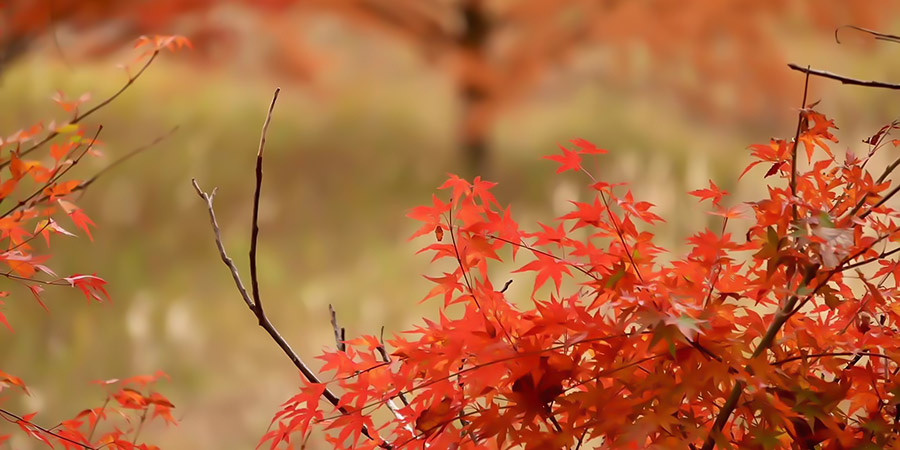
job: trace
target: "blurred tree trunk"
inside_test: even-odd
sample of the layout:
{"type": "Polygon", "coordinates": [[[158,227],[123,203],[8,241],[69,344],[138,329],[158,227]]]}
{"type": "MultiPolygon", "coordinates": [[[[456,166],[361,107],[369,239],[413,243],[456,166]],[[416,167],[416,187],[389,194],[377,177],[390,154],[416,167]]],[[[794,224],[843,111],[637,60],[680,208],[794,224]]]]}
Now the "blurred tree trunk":
{"type": "Polygon", "coordinates": [[[488,168],[490,153],[489,146],[490,122],[491,91],[485,76],[488,72],[487,47],[492,31],[492,26],[482,0],[467,0],[459,4],[460,16],[464,27],[457,41],[465,61],[457,76],[456,92],[462,108],[457,140],[465,165],[465,169],[470,176],[484,175],[488,168]]]}
{"type": "Polygon", "coordinates": [[[9,65],[15,60],[24,54],[28,47],[31,41],[31,39],[27,37],[16,37],[7,39],[0,36],[0,83],[2,83],[3,77],[9,65]]]}

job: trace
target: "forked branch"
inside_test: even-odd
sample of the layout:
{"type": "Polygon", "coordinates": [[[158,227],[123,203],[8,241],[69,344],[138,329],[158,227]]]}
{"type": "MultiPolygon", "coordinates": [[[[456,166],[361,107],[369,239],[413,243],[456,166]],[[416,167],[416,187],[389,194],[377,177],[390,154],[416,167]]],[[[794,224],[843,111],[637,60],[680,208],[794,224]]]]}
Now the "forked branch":
{"type": "MultiPolygon", "coordinates": [[[[250,258],[252,297],[241,280],[239,271],[233,261],[228,255],[224,246],[214,210],[213,201],[216,194],[216,187],[209,193],[202,190],[196,180],[192,180],[193,186],[198,195],[206,204],[212,229],[220,257],[231,273],[236,287],[245,303],[257,318],[259,326],[263,328],[288,357],[296,367],[309,382],[319,384],[323,383],[319,377],[302,359],[292,348],[268,318],[263,308],[259,293],[257,265],[258,213],[259,200],[262,181],[262,159],[264,151],[266,134],[276,100],[280,89],[276,89],[263,126],[257,157],[256,176],[256,182],[252,220],[252,228],[250,258]]],[[[351,413],[347,408],[339,405],[339,398],[336,394],[326,387],[322,395],[325,399],[343,414],[351,413]]],[[[370,439],[375,439],[365,426],[361,430],[363,435],[370,439]]],[[[382,441],[379,446],[385,449],[392,449],[391,445],[382,441]]]]}

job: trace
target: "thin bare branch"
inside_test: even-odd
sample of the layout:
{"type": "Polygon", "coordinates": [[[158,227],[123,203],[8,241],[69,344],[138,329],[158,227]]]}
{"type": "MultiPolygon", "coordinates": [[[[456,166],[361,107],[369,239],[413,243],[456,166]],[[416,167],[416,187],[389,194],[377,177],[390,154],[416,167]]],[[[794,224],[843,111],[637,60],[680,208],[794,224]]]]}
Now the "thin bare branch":
{"type": "MultiPolygon", "coordinates": [[[[280,90],[276,89],[266,120],[263,126],[262,135],[257,155],[257,175],[253,216],[253,230],[250,255],[251,259],[251,275],[254,286],[254,298],[249,294],[242,281],[239,272],[232,259],[228,256],[223,244],[213,205],[216,188],[209,195],[202,190],[196,180],[191,181],[199,197],[206,202],[212,228],[221,259],[229,269],[236,286],[245,303],[257,318],[259,326],[263,328],[283,351],[306,379],[311,383],[323,384],[316,373],[302,360],[267,317],[259,299],[258,282],[255,263],[256,257],[256,243],[258,235],[257,219],[259,195],[262,179],[262,157],[264,152],[265,136],[277,96],[280,90]]],[[[350,414],[350,410],[343,406],[339,406],[339,397],[332,391],[326,387],[321,395],[342,414],[350,414]]],[[[376,440],[367,427],[363,426],[361,430],[362,434],[371,440],[376,440]]],[[[392,445],[384,440],[377,445],[384,449],[393,449],[392,445]]]]}
{"type": "Polygon", "coordinates": [[[198,195],[207,203],[207,207],[217,246],[221,258],[230,271],[233,279],[240,294],[246,305],[255,313],[255,307],[253,301],[247,292],[241,280],[238,270],[233,261],[227,254],[222,242],[220,230],[215,214],[213,206],[213,201],[217,192],[217,188],[214,188],[211,193],[204,192],[199,186],[196,179],[192,179],[193,186],[198,195]]]}
{"type": "Polygon", "coordinates": [[[872,36],[877,40],[881,40],[890,42],[895,43],[900,43],[900,36],[879,32],[869,29],[853,25],[844,25],[835,29],[835,41],[839,44],[841,43],[838,37],[838,32],[842,29],[847,28],[862,32],[868,34],[872,36]]]}
{"type": "Polygon", "coordinates": [[[105,174],[114,168],[125,162],[131,158],[153,147],[173,134],[181,127],[179,126],[175,126],[164,134],[159,136],[149,143],[132,150],[123,156],[115,160],[110,164],[96,173],[89,179],[84,181],[72,191],[74,192],[84,190],[105,174]]]}
{"type": "Polygon", "coordinates": [[[342,352],[346,352],[345,334],[345,330],[343,327],[339,327],[336,316],[336,311],[330,303],[329,306],[330,319],[334,334],[337,349],[342,352]]]}
{"type": "Polygon", "coordinates": [[[862,80],[844,76],[825,71],[818,70],[800,66],[792,63],[787,66],[793,70],[803,72],[809,75],[840,81],[842,84],[878,88],[896,90],[900,90],[900,84],[891,83],[869,80],[862,80]]]}
{"type": "MultiPolygon", "coordinates": [[[[793,294],[776,313],[774,319],[761,339],[750,358],[755,360],[771,346],[782,327],[787,321],[800,298],[799,294],[793,294]]],[[[737,405],[746,385],[746,381],[737,381],[724,404],[720,410],[704,443],[700,450],[712,450],[715,446],[715,437],[724,427],[737,405]]],[[[807,286],[817,275],[819,266],[815,265],[807,269],[798,288],[807,286]]],[[[814,295],[815,291],[808,295],[814,295]]]]}
{"type": "Polygon", "coordinates": [[[258,221],[258,214],[260,197],[263,175],[263,157],[267,131],[270,123],[275,104],[277,100],[280,88],[276,88],[263,125],[258,149],[256,165],[256,183],[254,197],[252,216],[252,223],[251,240],[249,253],[251,284],[253,298],[257,316],[259,317],[261,326],[264,317],[262,304],[259,291],[258,273],[257,264],[257,245],[259,232],[258,221]]]}
{"type": "MultiPolygon", "coordinates": [[[[799,139],[803,126],[803,124],[806,120],[806,106],[809,83],[809,72],[806,72],[804,87],[803,97],[800,110],[798,114],[798,122],[792,148],[791,155],[792,158],[791,169],[790,188],[792,196],[796,196],[797,153],[799,145],[799,139]]],[[[795,222],[798,218],[798,210],[796,202],[792,202],[792,217],[795,222]]]]}
{"type": "Polygon", "coordinates": [[[21,423],[34,428],[45,434],[52,436],[58,439],[80,447],[86,450],[97,450],[96,448],[86,444],[71,439],[56,433],[46,428],[40,426],[4,409],[0,408],[0,415],[5,416],[6,420],[15,419],[16,423],[21,423]]]}
{"type": "Polygon", "coordinates": [[[47,188],[54,185],[58,180],[79,163],[84,156],[88,153],[93,146],[104,126],[100,125],[98,129],[84,150],[67,166],[60,170],[49,180],[25,198],[18,201],[16,205],[4,212],[0,217],[6,217],[25,205],[34,198],[43,192],[47,188]]]}
{"type": "Polygon", "coordinates": [[[791,362],[800,360],[815,359],[826,357],[842,357],[851,356],[857,360],[863,356],[888,359],[889,360],[894,360],[891,357],[883,354],[863,351],[859,352],[833,352],[829,353],[827,352],[803,355],[795,356],[772,362],[771,366],[779,366],[791,362]]]}

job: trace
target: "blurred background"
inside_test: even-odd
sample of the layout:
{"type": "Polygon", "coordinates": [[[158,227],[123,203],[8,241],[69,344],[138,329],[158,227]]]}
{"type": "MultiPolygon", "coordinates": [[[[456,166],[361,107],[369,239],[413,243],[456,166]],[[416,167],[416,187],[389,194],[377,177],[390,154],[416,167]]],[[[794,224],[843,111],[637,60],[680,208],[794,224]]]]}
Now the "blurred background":
{"type": "MultiPolygon", "coordinates": [[[[15,291],[2,308],[17,332],[0,332],[0,365],[26,380],[33,394],[5,404],[23,413],[40,409],[39,422],[49,426],[103,400],[103,392],[89,381],[164,370],[173,380],[159,387],[175,404],[180,427],[152,426],[143,433],[163,448],[253,448],[280,404],[296,391],[298,373],[260,328],[241,300],[217,254],[204,206],[189,184],[193,176],[206,189],[219,188],[216,206],[225,244],[242,269],[246,269],[255,158],[260,129],[275,86],[282,88],[268,136],[261,210],[260,276],[268,313],[285,336],[308,361],[333,342],[327,307],[332,303],[349,336],[400,332],[437,311],[438,302],[418,303],[431,287],[421,274],[440,274],[417,250],[428,242],[406,240],[417,225],[404,215],[412,207],[426,203],[449,172],[497,181],[496,195],[526,230],[567,210],[567,201],[588,199],[587,179],[579,174],[553,175],[557,164],[539,159],[574,138],[584,138],[611,152],[587,164],[598,179],[629,183],[636,197],[653,202],[667,224],[657,231],[661,243],[677,252],[686,237],[712,220],[686,191],[706,187],[708,178],[735,195],[730,204],[752,200],[764,189],[762,173],[751,172],[739,188],[736,177],[749,161],[747,145],[793,135],[805,76],[786,67],[787,61],[858,78],[900,82],[900,48],[849,29],[834,31],[845,24],[900,33],[897,3],[885,1],[531,0],[287,0],[245,1],[12,0],[0,4],[0,132],[4,137],[35,122],[65,118],[50,98],[59,89],[73,98],[90,91],[94,103],[115,92],[128,78],[116,65],[136,56],[131,44],[141,34],[182,34],[193,40],[194,50],[162,55],[126,93],[86,122],[104,126],[105,158],[89,160],[77,175],[84,177],[179,125],[177,133],[98,180],[78,202],[98,225],[93,239],[56,238],[49,265],[60,274],[96,272],[109,282],[112,304],[87,304],[79,292],[62,288],[46,290],[49,315],[24,291],[15,291]]],[[[896,95],[812,78],[809,98],[840,126],[838,148],[852,147],[898,116],[896,95]]],[[[516,279],[507,296],[527,303],[532,280],[507,274],[513,266],[497,266],[494,279],[516,279]]],[[[28,448],[33,442],[12,441],[9,448],[28,448]]]]}

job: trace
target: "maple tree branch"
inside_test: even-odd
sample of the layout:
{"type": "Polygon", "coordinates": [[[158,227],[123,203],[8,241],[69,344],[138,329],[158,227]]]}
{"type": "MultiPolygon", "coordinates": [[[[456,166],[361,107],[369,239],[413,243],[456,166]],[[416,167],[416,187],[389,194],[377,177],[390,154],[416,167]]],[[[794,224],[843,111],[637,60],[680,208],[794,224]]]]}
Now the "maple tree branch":
{"type": "MultiPolygon", "coordinates": [[[[215,187],[210,195],[202,190],[196,180],[192,178],[192,183],[199,197],[206,202],[212,228],[221,259],[231,271],[232,277],[240,294],[247,305],[257,318],[259,326],[265,330],[309,382],[317,384],[323,384],[318,376],[300,357],[291,347],[267,316],[263,310],[259,295],[258,280],[256,268],[256,244],[258,236],[258,224],[257,226],[259,198],[262,180],[262,161],[266,134],[274,106],[280,89],[276,89],[263,126],[261,139],[257,154],[256,177],[256,185],[254,197],[253,218],[250,257],[253,297],[249,295],[240,277],[239,272],[232,259],[227,255],[216,218],[213,205],[216,189],[215,187]]],[[[326,387],[321,395],[343,415],[351,413],[346,407],[339,405],[340,399],[336,394],[326,387]]],[[[361,433],[371,440],[376,440],[366,426],[362,426],[361,433]]],[[[383,440],[377,445],[384,449],[392,449],[392,445],[383,440]]]]}
{"type": "Polygon", "coordinates": [[[192,183],[195,190],[198,194],[207,204],[211,224],[219,253],[225,265],[229,268],[235,283],[240,294],[245,303],[251,310],[255,312],[254,304],[247,292],[240,278],[239,272],[233,261],[227,254],[222,242],[220,230],[213,207],[213,201],[217,192],[217,188],[215,188],[209,193],[204,192],[199,186],[196,179],[192,179],[192,183]]]}
{"type": "Polygon", "coordinates": [[[885,251],[874,257],[852,264],[847,265],[842,268],[842,271],[847,270],[866,265],[897,253],[900,252],[900,247],[887,251],[885,251]]]}
{"type": "MultiPolygon", "coordinates": [[[[129,77],[125,84],[116,92],[82,114],[75,116],[69,123],[70,126],[78,123],[113,101],[125,91],[140,77],[156,58],[161,50],[157,49],[151,55],[148,60],[138,71],[135,75],[129,77]]],[[[19,154],[19,158],[27,155],[48,142],[60,134],[56,129],[47,135],[47,136],[19,154]]],[[[0,170],[10,164],[11,160],[0,162],[0,170]]]]}
{"type": "Polygon", "coordinates": [[[345,329],[339,326],[337,322],[336,314],[335,310],[331,304],[329,304],[330,321],[333,329],[336,345],[338,350],[342,352],[346,352],[345,333],[345,329]]]}
{"type": "Polygon", "coordinates": [[[858,31],[868,34],[872,36],[877,40],[881,40],[890,42],[895,43],[900,43],[900,36],[884,33],[861,27],[853,25],[845,25],[835,29],[835,41],[839,44],[841,43],[838,37],[838,33],[841,29],[846,28],[852,29],[858,31]]]}
{"type": "MultiPolygon", "coordinates": [[[[384,341],[383,336],[384,328],[382,325],[381,331],[382,335],[380,340],[380,344],[376,349],[386,365],[388,365],[393,362],[388,353],[387,353],[384,345],[384,341]]],[[[402,391],[398,393],[398,397],[405,406],[409,406],[411,405],[402,391]]]]}
{"type": "MultiPolygon", "coordinates": [[[[736,407],[746,385],[746,381],[737,381],[717,416],[703,445],[700,450],[712,450],[715,446],[715,435],[721,432],[736,407]]],[[[773,344],[776,336],[791,315],[800,296],[794,293],[776,313],[773,321],[760,341],[750,358],[754,359],[758,357],[773,344]]],[[[813,265],[808,268],[799,287],[807,286],[815,277],[818,272],[819,265],[813,265]]],[[[748,365],[746,370],[752,370],[748,365]]]]}
{"type": "MultiPolygon", "coordinates": [[[[809,82],[809,72],[806,73],[804,88],[803,97],[798,117],[798,121],[791,154],[792,161],[791,166],[790,188],[792,197],[796,196],[797,153],[799,145],[799,139],[804,122],[809,82]]],[[[792,201],[792,217],[795,222],[798,218],[798,208],[796,202],[792,201]]]]}
{"type": "Polygon", "coordinates": [[[258,214],[263,175],[263,158],[266,136],[280,88],[276,88],[263,125],[258,149],[256,165],[256,184],[255,188],[252,215],[252,223],[251,240],[249,253],[251,284],[255,310],[261,325],[264,318],[263,308],[259,291],[257,263],[257,245],[259,232],[258,221],[258,214]]]}
{"type": "Polygon", "coordinates": [[[110,163],[110,164],[99,171],[90,178],[84,181],[78,186],[71,191],[74,192],[84,190],[109,171],[125,162],[131,158],[153,147],[169,137],[179,130],[181,126],[177,125],[164,134],[159,136],[149,143],[134,149],[110,163]]]}
{"type": "MultiPolygon", "coordinates": [[[[91,424],[88,436],[87,438],[88,442],[92,441],[95,432],[98,424],[99,424],[99,420],[95,420],[93,424],[91,424]]],[[[100,413],[96,414],[101,416],[105,411],[110,401],[110,397],[108,395],[103,404],[100,408],[100,413]]]]}
{"type": "Polygon", "coordinates": [[[28,238],[22,241],[17,244],[10,247],[3,252],[8,253],[26,245],[33,240],[45,230],[53,223],[52,219],[48,218],[46,223],[38,229],[28,238]]]}
{"type": "Polygon", "coordinates": [[[10,422],[10,418],[15,419],[15,423],[19,424],[20,423],[36,429],[46,434],[54,437],[58,439],[80,447],[86,450],[97,450],[95,447],[79,442],[56,433],[50,430],[27,420],[7,410],[0,408],[0,415],[7,416],[3,418],[10,422]]]}
{"type": "Polygon", "coordinates": [[[100,125],[97,131],[84,150],[67,166],[58,172],[43,185],[41,186],[24,199],[18,201],[17,204],[2,214],[0,218],[6,217],[28,203],[32,199],[40,194],[47,188],[53,185],[64,175],[81,161],[81,160],[90,150],[93,146],[104,126],[100,125]]]}
{"type": "MultiPolygon", "coordinates": [[[[340,327],[337,321],[336,311],[330,303],[329,305],[330,321],[332,326],[338,351],[342,352],[346,352],[346,328],[340,327]]],[[[403,421],[405,418],[400,412],[393,399],[388,398],[385,403],[397,420],[403,421]]],[[[370,368],[373,370],[390,364],[390,359],[385,350],[382,343],[377,349],[384,360],[385,365],[377,365],[370,368]]],[[[407,407],[409,404],[401,394],[401,398],[407,407]]],[[[411,432],[415,431],[408,425],[411,432]]]]}
{"type": "Polygon", "coordinates": [[[132,446],[136,446],[137,440],[141,432],[146,419],[149,408],[145,408],[143,411],[136,429],[134,436],[132,440],[132,446]]]}
{"type": "Polygon", "coordinates": [[[863,351],[864,352],[830,352],[809,354],[790,357],[770,363],[773,366],[779,366],[791,362],[799,360],[804,360],[813,358],[832,357],[853,356],[855,361],[864,356],[882,358],[894,361],[894,359],[887,355],[878,353],[867,352],[863,351]]]}
{"type": "MultiPolygon", "coordinates": [[[[311,383],[322,384],[318,376],[300,357],[290,346],[261,309],[257,309],[242,281],[238,270],[232,259],[228,256],[223,244],[219,226],[214,212],[213,201],[218,188],[209,193],[204,192],[199,186],[196,179],[192,179],[192,184],[199,197],[206,202],[209,216],[219,254],[223,262],[229,269],[236,286],[246,305],[257,317],[259,324],[272,338],[306,379],[311,383]]],[[[343,414],[349,414],[349,409],[339,405],[339,397],[326,387],[322,395],[325,399],[343,414]]],[[[375,440],[364,426],[361,431],[367,438],[375,440]]],[[[383,441],[380,445],[381,448],[390,449],[391,445],[383,441]]]]}
{"type": "Polygon", "coordinates": [[[859,216],[860,219],[863,219],[873,212],[873,210],[881,206],[900,191],[900,183],[890,191],[876,203],[859,216]]]}
{"type": "MultiPolygon", "coordinates": [[[[884,170],[875,183],[877,185],[882,183],[900,164],[900,158],[897,159],[887,166],[886,166],[884,170]]],[[[846,216],[848,218],[852,217],[855,214],[863,207],[866,201],[872,193],[866,193],[863,197],[846,216]]],[[[868,215],[868,211],[864,214],[868,215]]]]}
{"type": "Polygon", "coordinates": [[[604,192],[600,191],[600,195],[606,207],[606,212],[624,248],[626,254],[639,280],[644,284],[644,280],[638,267],[634,259],[631,251],[620,228],[611,211],[609,203],[604,192]]]}
{"type": "Polygon", "coordinates": [[[787,66],[793,70],[803,72],[811,75],[834,80],[839,81],[843,84],[850,85],[878,88],[896,90],[900,90],[900,84],[899,84],[868,80],[862,80],[840,75],[830,72],[813,69],[806,67],[802,67],[795,64],[791,63],[787,66]]]}
{"type": "MultiPolygon", "coordinates": [[[[558,262],[563,263],[581,272],[596,281],[600,281],[600,277],[577,264],[571,261],[567,260],[548,252],[541,250],[536,247],[531,246],[523,242],[515,242],[501,237],[497,235],[487,233],[483,233],[482,236],[488,238],[494,239],[521,248],[528,250],[534,253],[543,255],[553,259],[558,262]]],[[[508,280],[500,292],[505,292],[506,290],[512,282],[512,280],[508,280]]]]}

